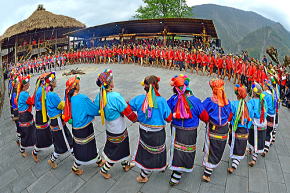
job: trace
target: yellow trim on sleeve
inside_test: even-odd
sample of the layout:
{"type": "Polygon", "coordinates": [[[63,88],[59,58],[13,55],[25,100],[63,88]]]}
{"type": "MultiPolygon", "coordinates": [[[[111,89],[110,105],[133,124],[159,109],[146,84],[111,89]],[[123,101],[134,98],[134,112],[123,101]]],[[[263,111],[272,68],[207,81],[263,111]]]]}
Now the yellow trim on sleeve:
{"type": "Polygon", "coordinates": [[[65,104],[65,103],[66,102],[62,101],[58,104],[57,108],[61,110],[64,110],[65,104]]]}

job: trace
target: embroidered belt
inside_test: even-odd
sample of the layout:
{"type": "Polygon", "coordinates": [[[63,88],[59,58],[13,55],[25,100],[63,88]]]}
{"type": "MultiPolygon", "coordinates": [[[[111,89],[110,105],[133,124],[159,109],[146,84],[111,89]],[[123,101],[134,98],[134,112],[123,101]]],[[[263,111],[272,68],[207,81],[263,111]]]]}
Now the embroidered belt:
{"type": "Polygon", "coordinates": [[[241,134],[235,133],[235,137],[237,138],[244,139],[248,139],[248,134],[241,134]]]}
{"type": "Polygon", "coordinates": [[[161,129],[165,127],[165,125],[150,125],[142,123],[140,123],[140,127],[143,129],[158,129],[156,128],[161,129]]]}
{"type": "Polygon", "coordinates": [[[62,114],[59,114],[53,117],[50,117],[50,119],[55,119],[62,116],[60,115],[62,114]]]}
{"type": "Polygon", "coordinates": [[[62,129],[58,126],[50,126],[52,132],[53,131],[60,131],[62,129]]]}
{"type": "Polygon", "coordinates": [[[198,128],[196,127],[184,127],[180,126],[172,125],[172,127],[183,130],[194,130],[198,128]]]}
{"type": "Polygon", "coordinates": [[[196,151],[196,145],[187,145],[180,143],[176,141],[174,143],[174,147],[175,149],[180,151],[187,152],[191,153],[196,151]]]}
{"type": "Polygon", "coordinates": [[[221,125],[217,125],[215,124],[211,121],[208,122],[212,125],[208,125],[211,126],[212,126],[212,130],[214,130],[218,127],[222,127],[227,125],[229,123],[227,122],[221,125]]]}
{"type": "Polygon", "coordinates": [[[115,137],[108,135],[107,136],[107,140],[113,143],[120,143],[124,141],[128,135],[127,129],[123,134],[119,136],[113,136],[115,137]]]}
{"type": "Polygon", "coordinates": [[[47,123],[43,125],[36,125],[36,128],[39,129],[44,129],[48,127],[50,125],[47,123]]]}
{"type": "Polygon", "coordinates": [[[258,132],[259,131],[263,131],[266,130],[266,127],[257,127],[258,132]]]}
{"type": "Polygon", "coordinates": [[[78,138],[74,137],[75,144],[76,143],[82,145],[86,144],[93,140],[94,139],[95,139],[94,133],[91,134],[91,135],[85,138],[78,138]]]}
{"type": "Polygon", "coordinates": [[[27,112],[28,109],[27,109],[23,111],[19,111],[19,113],[23,113],[27,112]]]}
{"type": "Polygon", "coordinates": [[[267,122],[267,126],[272,127],[274,126],[274,123],[272,119],[270,123],[269,119],[267,122]]]}
{"type": "Polygon", "coordinates": [[[165,147],[165,144],[164,144],[160,146],[150,146],[146,144],[140,139],[140,145],[146,150],[150,153],[153,154],[157,154],[162,153],[165,149],[166,145],[165,147]]]}
{"type": "Polygon", "coordinates": [[[22,127],[28,127],[32,125],[33,125],[34,121],[32,120],[29,122],[27,122],[23,123],[19,122],[19,126],[22,127]]]}
{"type": "Polygon", "coordinates": [[[220,140],[227,140],[228,136],[227,134],[217,134],[209,133],[209,137],[220,140]]]}
{"type": "Polygon", "coordinates": [[[75,130],[79,130],[85,128],[90,124],[91,124],[93,120],[92,121],[83,126],[78,128],[74,127],[72,128],[75,130]]]}

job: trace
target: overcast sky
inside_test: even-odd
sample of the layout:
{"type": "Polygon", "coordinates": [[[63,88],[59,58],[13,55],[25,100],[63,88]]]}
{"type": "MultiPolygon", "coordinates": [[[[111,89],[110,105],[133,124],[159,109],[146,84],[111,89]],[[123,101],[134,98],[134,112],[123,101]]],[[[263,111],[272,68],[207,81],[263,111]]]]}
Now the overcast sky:
{"type": "MultiPolygon", "coordinates": [[[[44,4],[45,9],[54,13],[73,17],[84,23],[88,26],[92,26],[109,22],[127,20],[131,18],[134,14],[136,9],[142,4],[142,0],[0,0],[0,34],[1,36],[8,27],[20,21],[25,19],[32,14],[32,12],[36,9],[38,4],[44,4]]],[[[289,9],[290,5],[290,0],[215,0],[187,0],[189,6],[211,3],[221,5],[237,8],[248,11],[254,11],[274,21],[280,22],[290,32],[290,13],[289,9]]]]}

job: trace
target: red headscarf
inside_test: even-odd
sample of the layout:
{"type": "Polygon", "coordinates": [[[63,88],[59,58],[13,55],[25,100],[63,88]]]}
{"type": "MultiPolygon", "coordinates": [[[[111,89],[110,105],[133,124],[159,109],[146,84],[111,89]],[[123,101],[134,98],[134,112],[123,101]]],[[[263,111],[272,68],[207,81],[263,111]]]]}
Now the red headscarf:
{"type": "Polygon", "coordinates": [[[235,84],[234,90],[236,95],[241,99],[245,99],[247,96],[247,92],[246,88],[242,85],[237,84],[236,86],[235,84]]]}
{"type": "Polygon", "coordinates": [[[67,122],[72,118],[71,111],[71,104],[69,96],[69,92],[76,87],[77,83],[79,83],[80,80],[79,77],[75,76],[70,78],[69,78],[66,83],[65,96],[65,106],[64,110],[63,119],[66,123],[67,122]]]}
{"type": "Polygon", "coordinates": [[[188,77],[181,74],[181,75],[173,77],[171,80],[171,86],[174,86],[178,96],[178,100],[176,106],[174,110],[173,117],[177,119],[185,119],[192,118],[191,107],[190,103],[188,100],[186,95],[185,94],[186,89],[189,84],[190,79],[188,77]]]}
{"type": "Polygon", "coordinates": [[[246,87],[242,86],[244,85],[236,84],[234,88],[235,93],[237,96],[240,102],[238,107],[235,123],[233,128],[235,132],[239,121],[241,121],[242,124],[244,124],[244,120],[247,119],[249,122],[250,120],[250,118],[248,109],[247,105],[245,101],[245,99],[247,96],[247,92],[246,87]],[[243,107],[245,108],[242,108],[243,107]]]}
{"type": "Polygon", "coordinates": [[[228,99],[227,101],[226,95],[224,89],[224,81],[220,79],[212,79],[209,83],[210,87],[211,86],[213,93],[213,94],[212,98],[216,100],[218,104],[218,106],[222,107],[229,104],[228,99]]]}

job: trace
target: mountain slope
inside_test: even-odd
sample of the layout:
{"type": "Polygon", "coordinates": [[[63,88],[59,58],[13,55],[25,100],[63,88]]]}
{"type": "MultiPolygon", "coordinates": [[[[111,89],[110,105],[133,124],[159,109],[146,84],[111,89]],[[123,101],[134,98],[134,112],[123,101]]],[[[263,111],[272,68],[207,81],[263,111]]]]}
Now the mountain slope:
{"type": "Polygon", "coordinates": [[[192,11],[195,18],[213,19],[219,37],[222,41],[222,45],[226,51],[233,52],[237,52],[244,49],[248,50],[251,56],[259,57],[264,54],[265,48],[271,45],[276,46],[280,52],[281,49],[281,54],[286,54],[290,49],[290,34],[282,25],[278,23],[268,19],[254,12],[241,10],[229,7],[222,6],[211,4],[205,4],[192,7],[192,11]]]}
{"type": "Polygon", "coordinates": [[[288,54],[289,56],[290,52],[290,38],[286,36],[281,35],[281,34],[278,29],[270,26],[267,26],[250,33],[239,42],[238,44],[241,48],[249,51],[253,57],[259,58],[264,51],[265,51],[267,47],[271,45],[277,48],[278,50],[280,60],[284,55],[288,54]]]}

